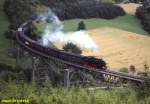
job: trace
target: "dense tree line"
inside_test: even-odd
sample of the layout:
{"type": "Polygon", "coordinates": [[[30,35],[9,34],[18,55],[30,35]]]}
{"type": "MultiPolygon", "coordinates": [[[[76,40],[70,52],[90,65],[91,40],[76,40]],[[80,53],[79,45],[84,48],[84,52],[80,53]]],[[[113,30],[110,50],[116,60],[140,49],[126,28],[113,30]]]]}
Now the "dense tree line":
{"type": "Polygon", "coordinates": [[[83,19],[92,18],[100,18],[111,19],[116,17],[119,16],[125,15],[125,14],[124,10],[120,7],[119,6],[108,3],[105,3],[99,2],[95,0],[5,0],[4,5],[4,10],[8,17],[10,23],[9,30],[5,33],[6,37],[10,39],[14,39],[14,37],[15,36],[11,35],[15,33],[13,31],[17,29],[21,24],[27,20],[32,16],[36,14],[39,8],[41,8],[41,9],[45,6],[47,6],[51,8],[53,12],[55,12],[61,20],[71,19],[78,18],[85,18],[83,19]],[[40,5],[44,5],[43,7],[40,5]]]}
{"type": "Polygon", "coordinates": [[[58,16],[61,20],[67,19],[82,18],[100,18],[111,19],[116,17],[119,16],[125,15],[125,14],[124,10],[120,7],[119,6],[108,3],[104,3],[94,0],[40,0],[41,3],[51,8],[58,16]]]}
{"type": "Polygon", "coordinates": [[[4,5],[4,10],[6,14],[7,15],[10,22],[10,28],[12,29],[16,29],[21,23],[25,21],[32,15],[33,15],[36,9],[36,6],[38,2],[36,1],[38,0],[5,0],[4,5]]]}
{"type": "Polygon", "coordinates": [[[119,6],[108,3],[102,3],[95,0],[5,0],[4,6],[4,10],[7,15],[10,22],[11,23],[10,26],[11,29],[17,29],[18,26],[23,22],[27,20],[30,16],[35,14],[35,12],[37,9],[37,5],[45,5],[49,7],[57,14],[59,18],[63,20],[67,19],[80,18],[102,18],[111,19],[116,17],[119,16],[125,15],[125,14],[124,10],[120,7],[119,6]]]}
{"type": "Polygon", "coordinates": [[[136,14],[139,19],[140,19],[144,29],[145,30],[150,33],[150,7],[146,7],[142,6],[138,8],[137,9],[136,14]]]}

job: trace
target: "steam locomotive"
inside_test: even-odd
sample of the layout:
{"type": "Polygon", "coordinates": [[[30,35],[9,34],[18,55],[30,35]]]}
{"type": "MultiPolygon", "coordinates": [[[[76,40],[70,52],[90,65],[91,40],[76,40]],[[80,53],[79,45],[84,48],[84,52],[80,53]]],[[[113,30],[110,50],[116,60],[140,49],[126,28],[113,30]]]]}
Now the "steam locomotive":
{"type": "Polygon", "coordinates": [[[82,60],[84,61],[82,61],[84,65],[94,68],[99,69],[106,70],[107,69],[106,62],[102,59],[98,59],[92,56],[85,56],[87,57],[83,56],[82,55],[82,60]]]}
{"type": "Polygon", "coordinates": [[[79,65],[92,68],[92,69],[96,69],[105,70],[107,69],[106,62],[102,59],[98,59],[92,56],[84,56],[71,53],[63,51],[64,50],[57,50],[59,49],[45,47],[35,41],[30,39],[30,38],[25,35],[25,30],[22,29],[24,28],[19,28],[17,34],[17,35],[19,39],[25,46],[30,48],[31,49],[35,51],[37,51],[47,56],[51,56],[55,58],[60,59],[64,61],[79,65]]]}

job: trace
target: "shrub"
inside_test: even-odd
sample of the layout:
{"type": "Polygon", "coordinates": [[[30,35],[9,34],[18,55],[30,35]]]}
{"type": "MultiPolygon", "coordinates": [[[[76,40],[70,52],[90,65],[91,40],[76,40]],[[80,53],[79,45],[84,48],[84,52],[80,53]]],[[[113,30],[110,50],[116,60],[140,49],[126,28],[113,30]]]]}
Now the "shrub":
{"type": "Polygon", "coordinates": [[[3,70],[14,70],[14,69],[11,65],[7,65],[3,63],[0,63],[0,71],[3,70]]]}
{"type": "Polygon", "coordinates": [[[15,40],[15,33],[16,32],[9,30],[4,33],[6,34],[4,34],[6,38],[11,40],[15,40]]]}
{"type": "Polygon", "coordinates": [[[129,73],[129,72],[128,68],[124,67],[120,69],[120,72],[129,73]]]}
{"type": "Polygon", "coordinates": [[[79,22],[77,30],[79,31],[80,30],[85,30],[86,28],[86,27],[83,21],[82,21],[80,22],[79,22]]]}
{"type": "Polygon", "coordinates": [[[147,64],[145,64],[144,67],[144,72],[137,73],[140,75],[145,77],[144,81],[137,86],[134,85],[133,88],[134,86],[136,93],[137,91],[138,97],[138,98],[142,98],[141,99],[145,98],[150,97],[150,72],[149,68],[147,64]]]}
{"type": "Polygon", "coordinates": [[[82,53],[81,49],[74,44],[72,43],[67,43],[67,44],[63,46],[63,48],[65,51],[77,54],[81,54],[82,53]]]}
{"type": "Polygon", "coordinates": [[[134,65],[129,65],[129,70],[133,75],[136,71],[136,69],[134,65]]]}

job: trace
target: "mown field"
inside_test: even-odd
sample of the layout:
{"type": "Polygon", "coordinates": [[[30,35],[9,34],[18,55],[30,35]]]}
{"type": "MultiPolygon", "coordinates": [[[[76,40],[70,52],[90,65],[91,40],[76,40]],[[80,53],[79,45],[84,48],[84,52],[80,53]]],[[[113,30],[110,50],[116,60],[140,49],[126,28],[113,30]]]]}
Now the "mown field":
{"type": "Polygon", "coordinates": [[[95,55],[103,58],[107,61],[108,65],[111,69],[118,69],[123,67],[127,67],[127,69],[129,65],[135,65],[135,66],[138,71],[142,71],[144,68],[144,64],[147,63],[150,67],[150,53],[149,55],[150,49],[150,37],[130,32],[112,28],[106,27],[104,28],[102,28],[88,31],[88,32],[93,39],[99,47],[99,48],[98,52],[84,52],[85,55],[95,55]]]}

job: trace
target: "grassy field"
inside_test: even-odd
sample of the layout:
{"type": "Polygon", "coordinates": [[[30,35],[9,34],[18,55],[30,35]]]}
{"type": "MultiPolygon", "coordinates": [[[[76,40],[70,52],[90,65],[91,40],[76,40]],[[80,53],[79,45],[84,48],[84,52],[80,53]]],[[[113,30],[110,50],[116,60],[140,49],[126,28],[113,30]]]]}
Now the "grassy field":
{"type": "MultiPolygon", "coordinates": [[[[83,20],[85,23],[87,30],[98,28],[103,27],[110,27],[119,29],[127,31],[136,33],[146,35],[148,35],[148,33],[143,30],[139,20],[133,15],[129,14],[125,15],[127,16],[122,16],[115,19],[110,20],[102,19],[88,19],[84,20],[86,19],[83,20]]],[[[83,19],[76,19],[72,20],[64,21],[65,32],[66,31],[75,31],[77,29],[78,23],[83,19]]]]}
{"type": "Polygon", "coordinates": [[[1,4],[0,5],[0,25],[1,23],[0,28],[0,63],[4,63],[10,65],[14,65],[14,60],[10,58],[9,58],[7,53],[9,53],[7,51],[10,47],[10,42],[5,38],[4,34],[8,27],[9,23],[6,16],[3,11],[2,9],[2,5],[4,0],[0,0],[1,4]]]}
{"type": "Polygon", "coordinates": [[[142,29],[142,26],[139,20],[136,18],[135,14],[136,8],[140,5],[131,3],[129,4],[121,4],[120,6],[126,11],[127,15],[119,17],[115,19],[108,20],[104,19],[76,19],[64,21],[64,25],[65,31],[76,31],[77,27],[79,22],[83,20],[85,23],[87,30],[89,30],[102,27],[107,27],[116,28],[118,29],[127,31],[140,34],[145,35],[150,35],[147,32],[142,29]]]}

